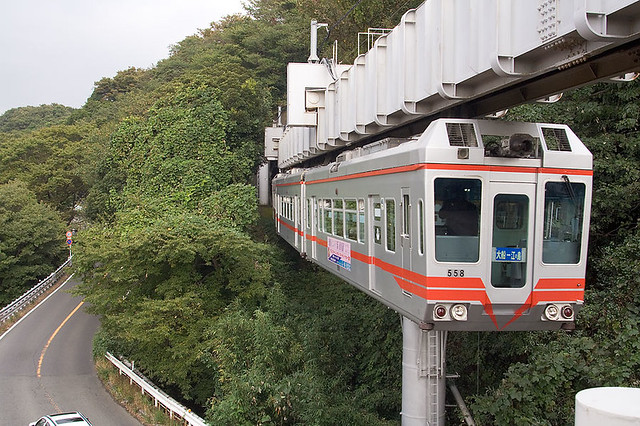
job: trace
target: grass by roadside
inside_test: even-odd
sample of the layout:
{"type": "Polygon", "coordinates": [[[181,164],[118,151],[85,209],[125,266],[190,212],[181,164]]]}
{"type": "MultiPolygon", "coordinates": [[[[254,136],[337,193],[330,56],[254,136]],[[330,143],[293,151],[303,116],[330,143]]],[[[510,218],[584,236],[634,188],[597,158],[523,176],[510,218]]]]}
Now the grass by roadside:
{"type": "Polygon", "coordinates": [[[133,416],[145,426],[168,426],[181,425],[186,424],[181,420],[175,419],[171,419],[167,413],[160,407],[155,407],[150,397],[142,394],[141,390],[135,383],[130,384],[128,377],[120,374],[117,368],[106,359],[98,357],[95,361],[95,365],[98,377],[102,382],[105,388],[118,403],[122,406],[133,416]]]}

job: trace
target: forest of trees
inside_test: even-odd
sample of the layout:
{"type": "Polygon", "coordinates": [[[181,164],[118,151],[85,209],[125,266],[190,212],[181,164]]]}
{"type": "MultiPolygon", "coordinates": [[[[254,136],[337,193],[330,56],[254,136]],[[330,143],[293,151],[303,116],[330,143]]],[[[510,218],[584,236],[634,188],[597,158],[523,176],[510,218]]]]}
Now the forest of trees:
{"type": "MultiPolygon", "coordinates": [[[[357,52],[357,32],[370,27],[394,27],[406,10],[422,1],[249,0],[244,14],[228,17],[173,45],[170,56],[150,69],[131,68],[98,81],[82,109],[51,105],[10,109],[0,119],[0,304],[6,304],[61,263],[67,255],[63,232],[72,224],[80,228],[74,244],[74,265],[83,282],[79,290],[102,321],[93,349],[97,355],[107,350],[134,360],[148,376],[215,424],[397,424],[400,418],[402,341],[399,315],[302,259],[274,235],[270,218],[259,215],[253,178],[261,159],[264,127],[271,124],[277,105],[285,105],[286,63],[306,61],[310,19],[329,23],[330,35],[318,39],[326,56],[337,39],[342,62],[351,63],[357,52]]],[[[575,392],[591,386],[640,386],[640,226],[640,83],[599,84],[566,93],[562,101],[552,105],[527,105],[511,110],[506,119],[568,123],[594,153],[595,183],[585,308],[578,315],[576,332],[449,333],[448,371],[459,374],[458,384],[478,424],[557,425],[572,424],[575,392]]],[[[462,423],[454,410],[450,410],[449,424],[462,423]]]]}

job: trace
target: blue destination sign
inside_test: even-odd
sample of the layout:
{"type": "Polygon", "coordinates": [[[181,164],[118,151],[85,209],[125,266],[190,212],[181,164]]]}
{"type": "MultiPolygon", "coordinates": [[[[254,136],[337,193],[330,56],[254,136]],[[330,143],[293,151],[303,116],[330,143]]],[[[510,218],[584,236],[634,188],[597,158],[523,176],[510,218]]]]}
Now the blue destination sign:
{"type": "Polygon", "coordinates": [[[526,249],[522,248],[502,247],[493,247],[493,262],[525,262],[526,260],[525,253],[526,249]]]}

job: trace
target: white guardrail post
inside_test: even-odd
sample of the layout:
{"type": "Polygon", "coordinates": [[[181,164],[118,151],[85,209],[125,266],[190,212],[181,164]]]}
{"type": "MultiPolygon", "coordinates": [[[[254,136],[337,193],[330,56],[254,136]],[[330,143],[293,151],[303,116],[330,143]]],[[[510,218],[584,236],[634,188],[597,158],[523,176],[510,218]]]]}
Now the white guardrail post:
{"type": "Polygon", "coordinates": [[[131,383],[135,382],[141,389],[143,394],[149,394],[154,400],[154,404],[157,408],[160,405],[168,410],[172,419],[175,415],[184,420],[187,424],[195,426],[206,426],[208,425],[202,418],[195,414],[185,407],[180,404],[156,386],[140,373],[136,372],[122,361],[112,355],[108,351],[105,355],[106,359],[119,369],[120,374],[126,374],[129,378],[131,383]]]}
{"type": "Polygon", "coordinates": [[[70,256],[56,271],[52,273],[18,298],[0,310],[0,323],[4,322],[15,314],[20,311],[56,283],[63,274],[63,270],[72,264],[72,256],[70,256]]]}

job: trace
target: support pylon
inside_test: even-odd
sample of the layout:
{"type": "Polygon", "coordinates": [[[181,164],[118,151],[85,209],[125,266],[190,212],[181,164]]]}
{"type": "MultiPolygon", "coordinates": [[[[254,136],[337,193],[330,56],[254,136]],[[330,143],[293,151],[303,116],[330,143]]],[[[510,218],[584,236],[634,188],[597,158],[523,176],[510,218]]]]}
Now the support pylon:
{"type": "Polygon", "coordinates": [[[422,330],[419,325],[403,316],[402,321],[403,338],[402,379],[402,426],[444,426],[445,420],[445,404],[446,382],[445,369],[446,331],[422,330]]]}

